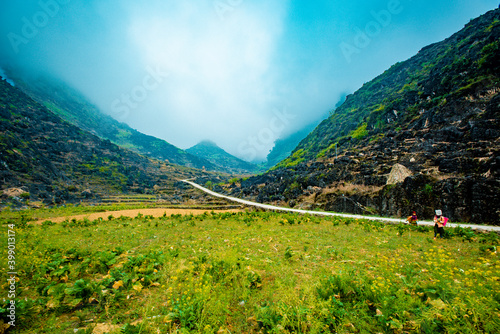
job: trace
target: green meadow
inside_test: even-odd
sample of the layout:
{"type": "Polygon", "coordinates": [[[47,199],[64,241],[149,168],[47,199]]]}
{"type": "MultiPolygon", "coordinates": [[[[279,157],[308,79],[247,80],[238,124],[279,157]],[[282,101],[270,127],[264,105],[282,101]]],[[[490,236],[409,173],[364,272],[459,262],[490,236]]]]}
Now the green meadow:
{"type": "Polygon", "coordinates": [[[8,324],[10,284],[6,281],[8,269],[8,229],[15,230],[15,269],[17,273],[15,289],[15,326],[7,329],[7,333],[330,333],[500,333],[500,263],[497,251],[499,240],[498,234],[477,234],[469,229],[448,228],[444,239],[433,240],[432,228],[421,226],[391,225],[365,220],[318,217],[267,212],[209,213],[197,216],[166,215],[156,218],[140,215],[134,218],[111,216],[96,220],[67,220],[59,224],[47,221],[40,225],[27,224],[27,215],[21,212],[2,219],[2,235],[0,246],[2,278],[0,305],[0,317],[8,324]]]}

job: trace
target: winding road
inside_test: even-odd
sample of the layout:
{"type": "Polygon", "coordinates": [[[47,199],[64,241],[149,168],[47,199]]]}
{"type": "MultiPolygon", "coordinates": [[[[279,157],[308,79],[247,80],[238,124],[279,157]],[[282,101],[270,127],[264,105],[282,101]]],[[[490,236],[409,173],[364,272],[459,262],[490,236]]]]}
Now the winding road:
{"type": "MultiPolygon", "coordinates": [[[[257,207],[269,210],[289,212],[325,216],[335,216],[358,219],[365,219],[393,223],[406,223],[405,219],[392,218],[368,216],[349,214],[338,213],[319,211],[315,211],[296,209],[276,206],[254,202],[234,197],[224,195],[210,190],[187,179],[185,180],[180,180],[210,195],[249,206],[257,207]]],[[[500,226],[477,225],[469,224],[464,224],[448,223],[446,227],[458,227],[469,228],[480,231],[494,231],[500,234],[500,226]]],[[[418,225],[425,225],[434,226],[434,221],[425,221],[419,220],[418,225]]]]}

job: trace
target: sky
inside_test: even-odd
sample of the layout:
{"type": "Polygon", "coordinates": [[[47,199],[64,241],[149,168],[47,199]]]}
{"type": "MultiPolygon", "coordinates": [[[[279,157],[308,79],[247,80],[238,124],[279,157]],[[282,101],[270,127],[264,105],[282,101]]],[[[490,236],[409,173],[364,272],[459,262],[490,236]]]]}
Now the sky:
{"type": "Polygon", "coordinates": [[[203,140],[211,140],[230,153],[248,161],[263,160],[278,138],[283,138],[311,124],[323,121],[345,93],[352,93],[395,63],[410,58],[426,45],[443,40],[459,30],[473,18],[498,7],[498,0],[316,0],[193,0],[189,1],[159,0],[138,1],[126,0],[25,0],[21,1],[3,1],[0,5],[0,68],[17,68],[29,74],[49,74],[63,80],[81,92],[102,111],[144,133],[161,138],[185,150],[203,140]]]}

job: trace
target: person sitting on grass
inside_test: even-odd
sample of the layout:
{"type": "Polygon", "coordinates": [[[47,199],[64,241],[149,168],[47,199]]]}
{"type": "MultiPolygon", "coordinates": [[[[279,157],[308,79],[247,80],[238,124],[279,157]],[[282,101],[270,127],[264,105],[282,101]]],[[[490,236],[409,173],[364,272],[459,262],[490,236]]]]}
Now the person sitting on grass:
{"type": "Polygon", "coordinates": [[[438,233],[440,238],[443,238],[444,232],[444,220],[442,216],[442,211],[440,210],[436,210],[435,212],[436,214],[434,218],[434,224],[435,222],[434,229],[434,241],[436,238],[438,233]]]}
{"type": "Polygon", "coordinates": [[[408,217],[407,220],[411,225],[417,225],[417,221],[418,219],[415,211],[413,211],[411,216],[408,217]]]}

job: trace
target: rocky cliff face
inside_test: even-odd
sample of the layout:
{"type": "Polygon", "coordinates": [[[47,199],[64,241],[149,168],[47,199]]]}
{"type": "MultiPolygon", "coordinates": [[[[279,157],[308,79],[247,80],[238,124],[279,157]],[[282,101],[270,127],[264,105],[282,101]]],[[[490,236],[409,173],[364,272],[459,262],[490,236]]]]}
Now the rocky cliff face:
{"type": "Polygon", "coordinates": [[[500,177],[499,173],[500,103],[500,8],[470,22],[462,31],[444,41],[422,49],[415,57],[397,64],[347,98],[346,102],[328,119],[321,123],[294,151],[291,156],[266,174],[251,178],[226,190],[233,195],[254,198],[261,202],[276,202],[335,211],[400,216],[408,215],[414,209],[423,218],[431,218],[435,209],[439,208],[454,221],[500,224],[500,177]],[[394,181],[388,180],[393,167],[400,164],[408,171],[404,178],[394,181]]]}

